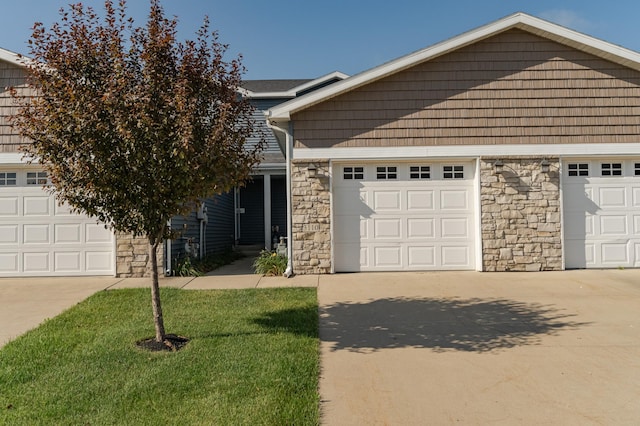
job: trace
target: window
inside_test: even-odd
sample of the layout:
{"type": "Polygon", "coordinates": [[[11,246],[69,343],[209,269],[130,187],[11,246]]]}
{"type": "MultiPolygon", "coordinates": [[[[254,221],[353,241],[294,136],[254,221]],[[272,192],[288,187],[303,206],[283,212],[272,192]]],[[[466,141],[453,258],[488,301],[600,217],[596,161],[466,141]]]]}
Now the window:
{"type": "Polygon", "coordinates": [[[604,176],[622,176],[622,164],[620,163],[602,163],[601,166],[601,175],[604,176]]]}
{"type": "Polygon", "coordinates": [[[443,166],[443,175],[444,179],[463,179],[464,177],[464,166],[460,165],[455,165],[451,166],[443,166]]]}
{"type": "Polygon", "coordinates": [[[17,174],[14,172],[0,172],[0,186],[13,186],[17,185],[17,174]]]}
{"type": "Polygon", "coordinates": [[[47,183],[47,172],[27,172],[27,185],[46,185],[47,183]]]}
{"type": "Polygon", "coordinates": [[[362,167],[354,167],[348,166],[350,167],[344,167],[343,170],[343,178],[346,180],[360,180],[364,179],[364,168],[362,167]]]}
{"type": "Polygon", "coordinates": [[[568,176],[576,177],[579,176],[589,176],[589,167],[588,163],[572,163],[568,164],[568,176]]]}
{"type": "Polygon", "coordinates": [[[635,176],[640,176],[640,163],[635,163],[634,168],[635,174],[634,172],[635,176]]]}
{"type": "Polygon", "coordinates": [[[378,180],[384,180],[397,179],[397,167],[395,166],[378,166],[377,169],[377,173],[376,175],[378,180]]]}
{"type": "Polygon", "coordinates": [[[410,179],[430,179],[430,166],[410,166],[410,179]]]}

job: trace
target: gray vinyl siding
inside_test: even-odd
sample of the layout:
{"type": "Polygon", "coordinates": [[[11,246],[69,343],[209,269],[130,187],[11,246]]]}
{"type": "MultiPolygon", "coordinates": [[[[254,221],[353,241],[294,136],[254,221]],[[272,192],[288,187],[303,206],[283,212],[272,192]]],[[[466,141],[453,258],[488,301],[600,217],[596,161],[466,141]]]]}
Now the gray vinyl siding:
{"type": "Polygon", "coordinates": [[[221,252],[232,248],[234,241],[234,205],[233,192],[229,192],[209,199],[206,201],[208,221],[205,233],[205,238],[206,242],[205,246],[207,254],[221,252]]]}
{"type": "Polygon", "coordinates": [[[255,147],[262,137],[266,140],[266,144],[262,153],[266,163],[284,163],[284,156],[272,130],[268,127],[264,113],[268,109],[287,100],[288,99],[252,99],[250,101],[255,108],[253,115],[256,131],[247,140],[246,145],[249,149],[255,147]]]}
{"type": "Polygon", "coordinates": [[[174,217],[171,222],[171,228],[179,234],[175,239],[171,241],[171,257],[172,263],[175,267],[175,261],[185,257],[185,244],[190,238],[194,242],[199,242],[199,222],[196,217],[196,212],[194,211],[187,215],[174,217]]]}

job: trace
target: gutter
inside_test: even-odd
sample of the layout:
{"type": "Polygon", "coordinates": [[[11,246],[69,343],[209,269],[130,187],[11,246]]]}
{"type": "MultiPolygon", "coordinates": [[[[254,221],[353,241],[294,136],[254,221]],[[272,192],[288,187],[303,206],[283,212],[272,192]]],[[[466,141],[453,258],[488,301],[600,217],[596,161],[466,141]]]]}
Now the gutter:
{"type": "Polygon", "coordinates": [[[284,129],[269,122],[268,116],[267,118],[267,125],[272,131],[284,134],[286,147],[285,152],[286,171],[287,213],[287,267],[283,275],[287,278],[290,278],[293,274],[293,249],[292,226],[292,200],[291,177],[291,169],[292,143],[293,139],[290,129],[284,129]]]}

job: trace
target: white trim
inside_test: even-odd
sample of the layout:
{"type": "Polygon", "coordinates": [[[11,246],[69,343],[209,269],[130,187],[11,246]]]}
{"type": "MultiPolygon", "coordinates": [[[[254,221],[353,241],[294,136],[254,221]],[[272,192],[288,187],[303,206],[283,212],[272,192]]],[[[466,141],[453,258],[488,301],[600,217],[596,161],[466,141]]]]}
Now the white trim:
{"type": "Polygon", "coordinates": [[[334,163],[331,159],[328,164],[329,183],[330,221],[330,246],[331,244],[330,253],[330,261],[331,265],[330,269],[330,273],[333,274],[335,273],[335,238],[334,231],[335,215],[333,193],[334,195],[334,187],[333,171],[334,163]]]}
{"type": "Polygon", "coordinates": [[[578,156],[582,157],[599,156],[619,156],[640,155],[640,143],[631,143],[609,144],[568,144],[484,145],[427,146],[395,147],[354,147],[332,148],[297,148],[293,150],[293,160],[323,159],[344,160],[369,160],[393,158],[398,159],[410,159],[424,157],[462,157],[469,158],[487,156],[578,156]]]}
{"type": "Polygon", "coordinates": [[[17,53],[1,48],[0,49],[0,60],[7,62],[20,67],[25,68],[26,63],[30,62],[31,59],[17,53]]]}
{"type": "Polygon", "coordinates": [[[474,210],[475,226],[475,270],[481,273],[484,269],[483,258],[482,218],[481,175],[481,167],[480,160],[478,157],[475,162],[474,191],[475,206],[474,210]]]}
{"type": "Polygon", "coordinates": [[[263,197],[264,201],[263,205],[264,225],[264,245],[265,249],[270,250],[272,249],[272,233],[271,202],[271,174],[263,174],[263,197]]]}
{"type": "Polygon", "coordinates": [[[339,95],[403,70],[480,41],[511,29],[517,28],[605,59],[636,70],[640,70],[640,53],[606,42],[561,26],[523,13],[517,13],[489,24],[462,34],[458,36],[386,63],[309,94],[273,107],[268,112],[269,119],[276,121],[288,121],[292,114],[300,111],[339,95]]]}
{"type": "Polygon", "coordinates": [[[296,97],[298,93],[308,89],[325,83],[333,79],[344,80],[350,76],[338,71],[334,71],[334,72],[327,74],[285,91],[271,92],[255,92],[242,88],[238,90],[245,97],[253,99],[268,98],[291,98],[296,97]]]}
{"type": "Polygon", "coordinates": [[[559,167],[558,171],[559,177],[559,199],[560,221],[561,255],[561,270],[566,270],[566,253],[565,234],[564,193],[564,187],[563,189],[564,179],[563,175],[564,171],[564,163],[566,160],[560,156],[559,161],[559,167]]]}
{"type": "MultiPolygon", "coordinates": [[[[23,153],[18,152],[16,153],[0,153],[0,166],[7,164],[16,165],[21,165],[28,164],[29,158],[23,153]]],[[[35,160],[32,162],[37,163],[37,161],[35,160]]]]}

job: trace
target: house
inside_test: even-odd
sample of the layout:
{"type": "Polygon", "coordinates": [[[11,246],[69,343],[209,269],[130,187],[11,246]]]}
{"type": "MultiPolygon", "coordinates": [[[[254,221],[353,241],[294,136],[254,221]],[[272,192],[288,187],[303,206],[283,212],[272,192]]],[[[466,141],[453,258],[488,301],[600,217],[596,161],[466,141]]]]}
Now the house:
{"type": "MultiPolygon", "coordinates": [[[[8,88],[27,90],[25,69],[17,54],[0,49],[0,86],[5,89],[0,95],[0,277],[23,276],[51,276],[98,275],[136,277],[147,275],[149,271],[148,246],[146,239],[109,231],[92,218],[70,212],[68,207],[58,205],[54,197],[42,189],[48,178],[40,165],[27,163],[19,149],[20,145],[27,143],[11,130],[8,120],[14,107],[8,88]]],[[[238,244],[259,244],[265,247],[271,247],[272,235],[271,227],[286,230],[286,217],[285,162],[278,140],[271,131],[266,131],[266,122],[263,110],[295,97],[344,79],[346,74],[334,73],[312,80],[260,81],[246,81],[247,88],[239,90],[254,103],[257,109],[255,115],[262,130],[249,144],[255,144],[262,133],[266,136],[267,142],[263,161],[256,169],[252,181],[245,187],[205,200],[200,209],[188,215],[173,218],[170,225],[182,235],[165,243],[158,253],[159,268],[165,273],[171,273],[177,261],[188,254],[196,256],[223,250],[238,244]]]]}
{"type": "Polygon", "coordinates": [[[502,271],[544,271],[577,268],[640,267],[640,54],[522,13],[518,13],[271,108],[267,119],[285,137],[290,180],[291,225],[288,230],[290,263],[288,273],[308,274],[360,271],[451,270],[502,271]]]}
{"type": "MultiPolygon", "coordinates": [[[[249,147],[254,147],[261,139],[265,140],[261,163],[255,168],[251,178],[246,185],[228,193],[213,197],[204,201],[200,209],[185,216],[179,216],[172,219],[171,226],[182,234],[176,239],[165,243],[166,271],[170,272],[177,262],[188,254],[199,257],[234,247],[251,246],[272,249],[279,236],[286,237],[287,222],[286,197],[286,167],[283,140],[270,130],[264,114],[269,108],[342,80],[349,76],[339,72],[334,72],[315,79],[249,80],[243,81],[243,87],[238,91],[255,107],[254,116],[256,130],[247,143],[249,147]]],[[[127,259],[122,268],[126,268],[127,259]]]]}

